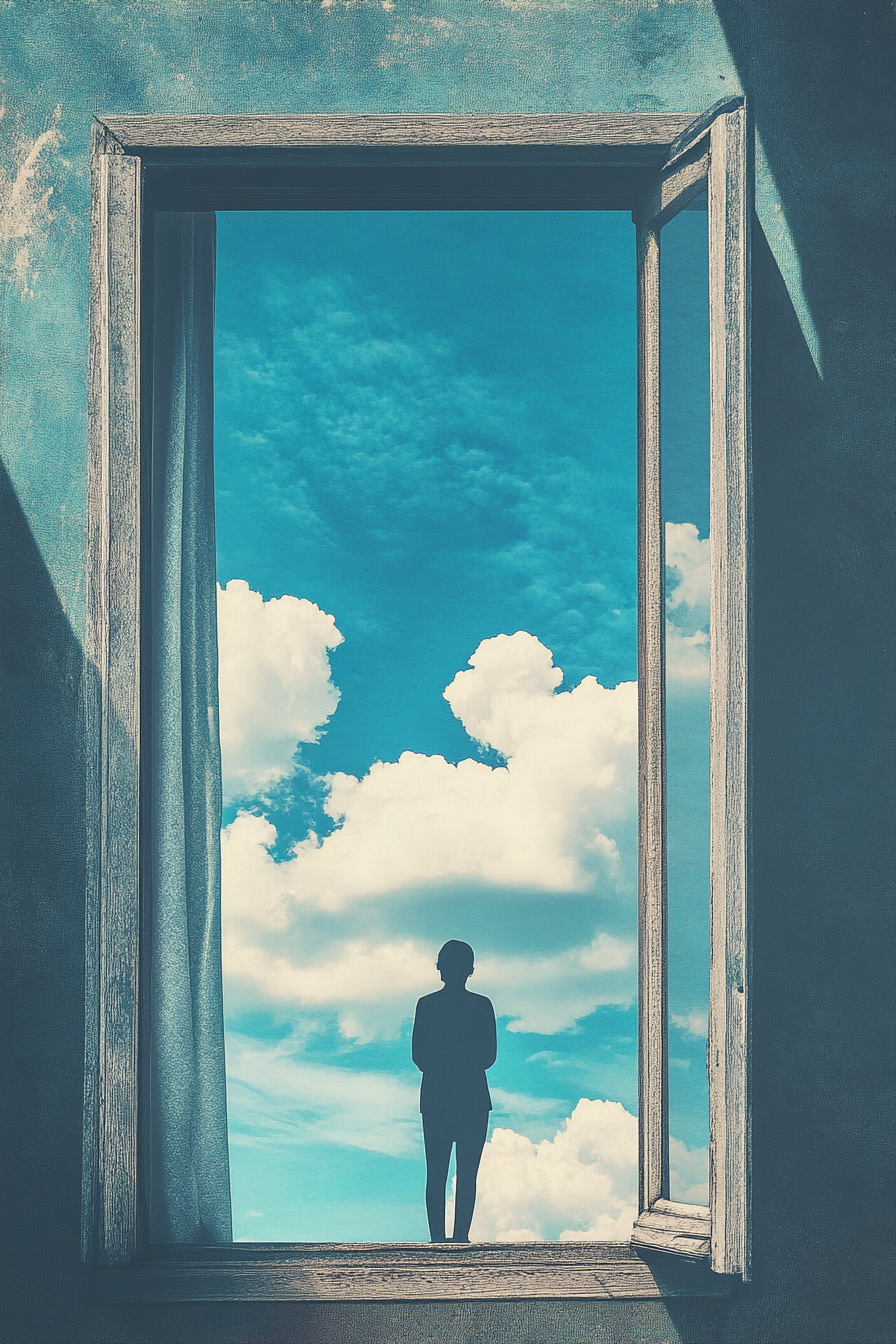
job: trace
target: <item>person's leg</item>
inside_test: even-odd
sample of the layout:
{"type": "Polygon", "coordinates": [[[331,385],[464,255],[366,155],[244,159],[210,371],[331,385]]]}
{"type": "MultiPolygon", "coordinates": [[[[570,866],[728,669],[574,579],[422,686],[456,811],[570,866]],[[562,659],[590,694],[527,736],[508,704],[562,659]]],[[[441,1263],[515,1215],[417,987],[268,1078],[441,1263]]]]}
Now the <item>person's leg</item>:
{"type": "Polygon", "coordinates": [[[477,1174],[487,1133],[489,1112],[485,1111],[467,1118],[458,1128],[456,1142],[456,1169],[454,1226],[452,1240],[456,1242],[465,1242],[469,1240],[469,1232],[475,1204],[477,1174]]]}
{"type": "Polygon", "coordinates": [[[433,1242],[447,1240],[445,1232],[445,1217],[446,1185],[453,1137],[451,1129],[442,1119],[424,1113],[422,1117],[426,1166],[425,1201],[430,1237],[433,1242]]]}

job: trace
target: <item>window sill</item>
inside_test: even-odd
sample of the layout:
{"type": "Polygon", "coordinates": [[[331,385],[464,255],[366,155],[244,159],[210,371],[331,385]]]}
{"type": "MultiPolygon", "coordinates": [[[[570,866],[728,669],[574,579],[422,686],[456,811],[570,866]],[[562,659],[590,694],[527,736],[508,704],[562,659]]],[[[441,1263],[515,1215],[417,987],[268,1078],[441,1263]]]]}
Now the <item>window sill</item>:
{"type": "Polygon", "coordinates": [[[215,1247],[171,1246],[152,1248],[151,1257],[127,1268],[96,1267],[89,1270],[85,1286],[92,1300],[108,1302],[275,1300],[377,1300],[406,1301],[468,1299],[650,1299],[691,1296],[727,1296],[731,1291],[729,1278],[711,1273],[707,1265],[665,1256],[644,1256],[625,1243],[543,1243],[472,1245],[391,1244],[246,1244],[215,1247]]]}
{"type": "Polygon", "coordinates": [[[709,1209],[695,1205],[681,1204],[662,1199],[656,1201],[651,1208],[640,1215],[633,1229],[632,1247],[641,1252],[666,1251],[695,1260],[708,1260],[711,1250],[711,1219],[709,1209]]]}

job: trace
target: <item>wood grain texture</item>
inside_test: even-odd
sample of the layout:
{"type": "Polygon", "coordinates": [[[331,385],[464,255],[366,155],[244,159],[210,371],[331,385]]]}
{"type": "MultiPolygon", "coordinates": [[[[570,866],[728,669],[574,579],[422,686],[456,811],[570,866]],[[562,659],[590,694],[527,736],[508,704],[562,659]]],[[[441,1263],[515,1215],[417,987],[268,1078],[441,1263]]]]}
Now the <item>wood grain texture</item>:
{"type": "Polygon", "coordinates": [[[679,158],[672,167],[666,169],[659,175],[655,188],[649,193],[644,205],[643,222],[658,230],[669,219],[706,188],[709,168],[709,140],[703,140],[691,153],[679,158]]]}
{"type": "Polygon", "coordinates": [[[711,1220],[709,1209],[702,1210],[695,1206],[679,1205],[667,1200],[658,1200],[651,1209],[642,1213],[639,1217],[632,1235],[632,1245],[643,1250],[663,1250],[701,1260],[709,1259],[710,1254],[711,1220]]]}
{"type": "Polygon", "coordinates": [[[670,148],[669,157],[665,166],[667,169],[679,158],[690,151],[699,141],[708,135],[716,119],[725,113],[743,107],[745,101],[740,94],[730,97],[721,99],[697,116],[680,134],[670,148]]]}
{"type": "Polygon", "coordinates": [[[114,153],[119,154],[124,153],[122,145],[110,130],[107,124],[100,120],[94,118],[91,128],[91,152],[93,156],[97,156],[114,153]]]}
{"type": "Polygon", "coordinates": [[[421,114],[311,114],[307,115],[103,116],[99,124],[125,151],[158,147],[199,148],[251,148],[328,145],[440,145],[513,144],[550,145],[587,144],[614,146],[637,145],[670,146],[692,121],[692,115],[643,114],[457,115],[421,114]]]}
{"type": "Polygon", "coordinates": [[[712,127],[709,187],[710,286],[711,481],[710,485],[711,609],[710,804],[711,955],[709,1037],[710,1129],[710,1204],[712,1215],[712,1267],[719,1272],[749,1274],[749,974],[750,958],[748,874],[749,824],[748,692],[750,536],[749,359],[749,198],[746,151],[746,111],[741,107],[718,118],[712,127]]]}
{"type": "Polygon", "coordinates": [[[666,868],[665,864],[664,551],[660,491],[659,272],[659,234],[653,227],[639,227],[637,241],[638,418],[638,702],[639,724],[639,1076],[640,1210],[649,1209],[657,1199],[668,1196],[668,1089],[666,1051],[666,868]]]}
{"type": "Polygon", "coordinates": [[[108,541],[108,513],[104,503],[108,493],[108,274],[106,260],[108,221],[108,190],[104,160],[92,159],[91,246],[89,278],[88,497],[84,706],[85,730],[85,819],[86,825],[85,960],[85,1074],[82,1173],[81,1257],[87,1263],[97,1258],[99,1180],[99,1115],[101,1080],[99,1049],[99,982],[104,815],[103,763],[104,759],[102,688],[107,675],[108,630],[106,588],[108,541]]]}
{"type": "Polygon", "coordinates": [[[646,201],[639,233],[639,413],[640,495],[639,532],[640,876],[641,1211],[631,1244],[710,1259],[715,1272],[748,1276],[749,1138],[749,994],[747,670],[749,627],[749,268],[745,108],[739,103],[701,127],[699,143],[686,147],[662,173],[646,201]],[[709,187],[711,423],[711,589],[710,796],[711,940],[709,1057],[710,1109],[710,1210],[672,1204],[668,1198],[668,1096],[666,1000],[663,648],[665,620],[659,470],[659,227],[704,188],[709,187]]]}
{"type": "MultiPolygon", "coordinates": [[[[379,1248],[365,1260],[341,1247],[274,1257],[254,1247],[246,1257],[223,1259],[205,1248],[203,1260],[154,1259],[134,1268],[137,1223],[136,1094],[138,883],[140,451],[139,314],[141,159],[123,152],[130,145],[260,148],[285,144],[668,145],[691,117],[404,118],[400,117],[188,118],[108,118],[96,128],[93,256],[91,274],[91,444],[87,714],[89,732],[88,1005],[83,1247],[85,1258],[108,1268],[95,1271],[94,1290],[107,1301],[215,1300],[247,1298],[365,1299],[664,1296],[725,1289],[678,1285],[627,1248],[604,1245],[430,1249],[379,1248]]],[[[746,580],[749,538],[746,201],[743,109],[724,116],[711,133],[710,196],[714,463],[714,629],[726,632],[713,670],[715,723],[726,727],[713,738],[713,868],[713,980],[710,1033],[711,1055],[713,1268],[729,1274],[746,1267],[749,1147],[746,1079],[748,938],[746,894],[746,580]]],[[[638,240],[639,418],[639,704],[641,1208],[634,1241],[696,1260],[707,1251],[706,1213],[668,1202],[668,1119],[666,1050],[663,541],[659,489],[659,241],[657,227],[640,227],[638,240]]],[[[707,166],[702,148],[657,183],[660,220],[702,185],[707,166]]]]}
{"type": "Polygon", "coordinates": [[[649,1263],[625,1245],[608,1243],[501,1245],[439,1248],[426,1244],[385,1247],[336,1246],[265,1249],[255,1256],[223,1253],[211,1256],[148,1261],[138,1269],[99,1271],[92,1276],[93,1295],[103,1301],[305,1300],[420,1300],[546,1298],[620,1299],[727,1295],[729,1284],[696,1265],[666,1267],[649,1263]]]}
{"type": "Polygon", "coordinates": [[[89,1257],[109,1265],[129,1262],[136,1245],[136,1096],[140,693],[139,509],[140,160],[122,155],[97,155],[93,172],[94,199],[91,277],[91,377],[87,649],[90,690],[88,702],[88,962],[84,1248],[89,1257]]]}

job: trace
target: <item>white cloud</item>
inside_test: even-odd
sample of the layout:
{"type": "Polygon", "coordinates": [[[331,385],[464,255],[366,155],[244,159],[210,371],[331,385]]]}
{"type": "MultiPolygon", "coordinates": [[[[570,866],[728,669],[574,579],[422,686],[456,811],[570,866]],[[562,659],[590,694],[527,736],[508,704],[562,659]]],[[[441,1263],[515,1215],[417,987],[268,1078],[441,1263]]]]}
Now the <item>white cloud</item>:
{"type": "Polygon", "coordinates": [[[693,1008],[685,1014],[672,1014],[671,1019],[674,1025],[694,1038],[706,1038],[708,1027],[708,1014],[706,1009],[693,1008]]]}
{"type": "MultiPolygon", "coordinates": [[[[302,957],[300,929],[268,938],[237,928],[235,920],[225,922],[223,958],[229,1000],[244,1006],[259,1002],[335,1011],[343,1036],[365,1042],[378,1035],[394,1036],[412,1013],[416,998],[438,987],[433,970],[434,946],[410,939],[400,941],[332,940],[302,957]]],[[[490,994],[501,1016],[511,1018],[510,1031],[552,1034],[569,1028],[603,1004],[631,1004],[635,990],[636,940],[624,940],[601,932],[586,946],[575,946],[553,956],[483,956],[477,960],[475,989],[490,994]]]]}
{"type": "Polygon", "coordinates": [[[283,950],[278,951],[278,939],[268,941],[225,929],[223,940],[223,962],[230,1002],[245,1004],[253,1001],[336,1011],[341,1032],[345,1037],[367,1042],[378,1035],[394,1036],[413,1010],[417,998],[434,989],[433,949],[408,940],[400,942],[332,941],[319,950],[315,960],[301,959],[300,935],[283,950]]]}
{"type": "MultiPolygon", "coordinates": [[[[483,641],[470,661],[473,670],[458,674],[444,694],[469,733],[507,756],[507,767],[491,767],[470,758],[453,765],[440,756],[404,752],[396,763],[375,762],[363,779],[340,773],[330,776],[326,811],[341,824],[320,843],[314,835],[295,847],[293,858],[282,865],[276,880],[291,902],[338,910],[348,902],[422,884],[469,881],[554,891],[588,890],[597,872],[616,873],[620,852],[611,832],[631,821],[635,795],[637,704],[636,683],[623,683],[610,691],[588,676],[574,690],[557,694],[554,689],[563,674],[552,666],[551,653],[532,635],[520,632],[483,641]]],[[[233,828],[243,842],[263,843],[260,831],[239,818],[233,828]]]]}
{"type": "Polygon", "coordinates": [[[409,1156],[421,1147],[419,1133],[418,1086],[387,1073],[312,1063],[302,1057],[301,1046],[290,1040],[273,1044],[228,1032],[227,1045],[228,1103],[231,1143],[247,1146],[275,1146],[314,1143],[343,1145],[396,1156],[409,1156]]]}
{"type": "Polygon", "coordinates": [[[592,1013],[601,1004],[629,1004],[634,997],[634,970],[638,949],[634,939],[621,939],[601,931],[588,945],[571,947],[551,957],[482,957],[478,963],[477,973],[499,1003],[501,1014],[516,1019],[508,1025],[510,1031],[552,1034],[569,1028],[579,1019],[592,1013]]]}
{"type": "MultiPolygon", "coordinates": [[[[483,1152],[471,1237],[477,1241],[601,1240],[628,1241],[637,1212],[638,1122],[619,1102],[582,1098],[552,1138],[536,1143],[508,1128],[494,1128],[483,1152]]],[[[708,1149],[689,1149],[673,1136],[670,1140],[670,1162],[673,1197],[684,1202],[706,1203],[708,1149]]]]}
{"type": "Polygon", "coordinates": [[[549,1116],[556,1117],[563,1107],[563,1103],[556,1098],[540,1096],[536,1097],[525,1093],[510,1092],[489,1082],[489,1090],[495,1114],[499,1112],[505,1116],[512,1114],[517,1122],[534,1123],[540,1126],[550,1122],[549,1116]]]}
{"type": "Polygon", "coordinates": [[[483,1152],[471,1238],[480,1241],[561,1240],[628,1240],[637,1210],[638,1121],[619,1102],[581,1099],[553,1138],[536,1143],[510,1129],[495,1128],[483,1152]]]}
{"type": "Polygon", "coordinates": [[[665,527],[665,554],[666,566],[674,570],[678,576],[677,582],[667,598],[667,605],[673,609],[684,605],[704,611],[708,609],[710,585],[710,543],[708,538],[700,539],[698,529],[695,524],[666,522],[665,527]]]}
{"type": "MultiPolygon", "coordinates": [[[[424,942],[383,936],[359,938],[342,913],[361,900],[420,900],[420,888],[444,891],[450,884],[563,894],[601,891],[623,909],[634,891],[636,784],[636,685],[627,682],[610,691],[588,676],[573,691],[556,692],[562,674],[546,648],[530,634],[521,632],[484,641],[444,694],[471,736],[500,750],[508,764],[494,768],[469,758],[454,766],[441,757],[405,752],[396,763],[376,762],[362,779],[341,773],[330,777],[327,810],[341,824],[321,842],[313,835],[295,846],[290,859],[277,863],[271,853],[277,831],[268,819],[242,812],[222,834],[225,974],[257,998],[336,1008],[344,1034],[368,1038],[376,1032],[394,1033],[415,996],[433,988],[433,948],[424,942]],[[308,946],[308,918],[330,919],[330,943],[308,946]]],[[[589,941],[550,955],[485,957],[478,962],[476,985],[497,994],[500,1014],[517,1018],[517,1030],[553,1032],[570,1026],[602,1003],[630,1003],[633,994],[634,940],[604,928],[589,941]]]]}
{"type": "Polygon", "coordinates": [[[666,628],[666,672],[667,682],[687,683],[702,687],[708,683],[709,673],[709,637],[707,632],[698,630],[689,635],[685,635],[669,621],[666,628]]]}
{"type": "Polygon", "coordinates": [[[320,728],[337,707],[339,692],[330,679],[328,652],[344,640],[332,617],[308,600],[288,595],[266,601],[243,580],[233,578],[224,588],[218,587],[218,626],[220,726],[225,799],[250,797],[289,775],[294,767],[293,758],[298,742],[317,742],[320,728]]]}
{"type": "Polygon", "coordinates": [[[689,1149],[682,1141],[670,1135],[669,1148],[670,1178],[670,1190],[672,1199],[677,1202],[707,1205],[709,1196],[709,1149],[704,1147],[689,1149]]]}
{"type": "Polygon", "coordinates": [[[701,539],[695,524],[667,522],[665,526],[666,567],[676,575],[676,580],[667,593],[666,604],[666,679],[679,682],[706,683],[709,673],[709,625],[710,539],[701,539]]]}

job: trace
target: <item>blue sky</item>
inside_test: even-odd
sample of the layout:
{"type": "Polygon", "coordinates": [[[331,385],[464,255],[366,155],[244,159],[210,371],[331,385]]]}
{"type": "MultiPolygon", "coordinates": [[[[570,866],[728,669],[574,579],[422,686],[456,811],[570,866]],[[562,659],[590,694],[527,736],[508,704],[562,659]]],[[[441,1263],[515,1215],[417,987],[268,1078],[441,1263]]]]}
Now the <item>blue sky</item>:
{"type": "MultiPolygon", "coordinates": [[[[499,1019],[499,1060],[489,1075],[496,1109],[480,1182],[479,1237],[624,1236],[630,1209],[632,1122],[637,1106],[635,979],[635,793],[636,559],[634,229],[623,213],[219,213],[216,357],[216,465],[222,724],[227,800],[224,818],[224,938],[235,1237],[256,1240],[396,1240],[425,1238],[416,1072],[408,1055],[415,998],[440,986],[432,963],[447,937],[470,940],[478,956],[472,988],[492,997],[499,1019]],[[517,1193],[525,1171],[538,1171],[543,1195],[526,1206],[517,1193]]],[[[706,311],[699,296],[699,230],[703,214],[685,218],[671,279],[670,391],[668,507],[670,620],[680,635],[679,687],[683,835],[700,823],[703,576],[707,520],[699,488],[706,428],[687,417],[699,384],[706,311]]],[[[690,953],[705,898],[698,880],[681,881],[681,974],[672,982],[675,1164],[682,1193],[700,1186],[706,1130],[701,1015],[703,962],[690,953]]],[[[696,868],[691,842],[679,846],[682,873],[696,868]]]]}
{"type": "MultiPolygon", "coordinates": [[[[705,1013],[708,1003],[709,894],[709,684],[704,675],[673,675],[666,679],[666,719],[668,996],[670,1020],[669,1081],[670,1132],[687,1137],[707,1129],[708,1095],[704,1062],[697,1057],[704,1045],[705,1013]]],[[[667,598],[671,628],[686,640],[709,628],[706,602],[680,603],[682,570],[668,564],[677,559],[694,578],[703,572],[702,593],[708,596],[709,475],[708,253],[705,212],[683,211],[666,225],[661,236],[661,418],[663,515],[667,521],[667,598]],[[679,528],[686,519],[697,529],[697,537],[679,528]]],[[[670,665],[681,647],[666,631],[670,665]]],[[[671,1195],[680,1197],[673,1168],[671,1195]]]]}

